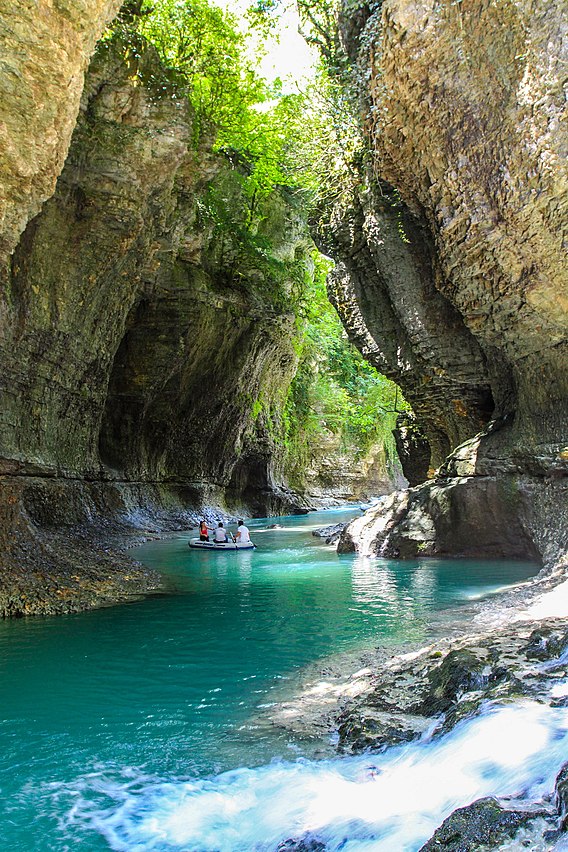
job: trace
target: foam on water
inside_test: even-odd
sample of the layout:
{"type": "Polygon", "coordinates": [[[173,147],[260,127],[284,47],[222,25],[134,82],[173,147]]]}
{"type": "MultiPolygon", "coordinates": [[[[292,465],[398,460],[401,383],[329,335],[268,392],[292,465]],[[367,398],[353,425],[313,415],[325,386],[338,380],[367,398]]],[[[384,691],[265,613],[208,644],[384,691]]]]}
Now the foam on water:
{"type": "Polygon", "coordinates": [[[481,716],[462,722],[445,736],[387,750],[383,755],[366,755],[323,761],[277,762],[253,769],[241,768],[211,778],[196,780],[147,778],[132,769],[115,778],[99,774],[84,777],[74,786],[75,802],[67,817],[66,829],[92,830],[102,835],[113,850],[136,852],[187,850],[194,852],[268,852],[287,839],[312,834],[325,842],[327,850],[416,852],[451,811],[482,796],[493,795],[538,801],[553,791],[555,778],[568,753],[568,710],[528,700],[512,705],[488,705],[481,716]]]}

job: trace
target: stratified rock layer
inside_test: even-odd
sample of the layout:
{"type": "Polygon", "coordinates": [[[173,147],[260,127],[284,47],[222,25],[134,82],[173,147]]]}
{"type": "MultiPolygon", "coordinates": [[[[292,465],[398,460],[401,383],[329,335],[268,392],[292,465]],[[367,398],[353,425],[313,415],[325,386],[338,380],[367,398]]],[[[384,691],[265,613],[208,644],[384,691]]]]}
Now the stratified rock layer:
{"type": "Polygon", "coordinates": [[[37,3],[30,0],[1,0],[0,5],[0,42],[2,49],[2,72],[0,76],[0,170],[2,174],[0,193],[0,269],[5,264],[27,222],[38,212],[43,202],[53,194],[55,183],[62,169],[78,113],[85,72],[95,45],[105,26],[121,6],[121,0],[62,0],[56,3],[37,3]]]}
{"type": "Polygon", "coordinates": [[[425,436],[418,426],[415,415],[410,412],[405,412],[398,415],[393,433],[397,452],[404,474],[410,486],[414,486],[424,482],[428,475],[431,456],[431,449],[425,436]]]}
{"type": "MultiPolygon", "coordinates": [[[[349,52],[369,72],[367,132],[374,155],[373,173],[352,191],[358,204],[340,201],[331,221],[342,264],[331,286],[337,304],[360,347],[388,362],[393,378],[397,376],[429,439],[436,467],[445,451],[467,441],[441,470],[437,483],[400,498],[389,517],[378,516],[375,544],[369,531],[366,540],[371,551],[404,555],[422,552],[537,553],[553,561],[566,549],[568,460],[566,425],[568,418],[568,276],[566,264],[567,140],[561,121],[565,107],[566,24],[561,4],[550,0],[492,3],[485,0],[435,3],[388,0],[363,20],[363,28],[345,28],[349,52]],[[394,224],[387,187],[394,187],[399,199],[400,249],[392,252],[394,224]]],[[[360,546],[355,530],[347,546],[360,546]]]]}
{"type": "Polygon", "coordinates": [[[328,280],[329,293],[351,339],[369,362],[400,385],[417,416],[429,442],[433,466],[438,466],[454,446],[481,429],[491,416],[494,407],[484,355],[453,305],[435,288],[439,272],[431,237],[425,225],[411,215],[390,187],[375,183],[369,176],[362,175],[352,188],[346,187],[331,216],[325,245],[337,263],[328,280]]]}
{"type": "MultiPolygon", "coordinates": [[[[89,523],[107,534],[110,520],[120,528],[129,521],[144,528],[166,515],[187,526],[200,506],[247,507],[248,491],[256,491],[256,513],[283,512],[298,504],[298,497],[278,484],[275,457],[279,407],[296,369],[295,316],[290,305],[291,276],[306,274],[312,246],[299,205],[282,191],[261,202],[251,216],[240,166],[213,152],[207,139],[197,152],[192,143],[192,114],[186,97],[178,97],[152,49],[139,47],[135,52],[118,39],[101,44],[89,70],[75,133],[55,192],[25,230],[13,256],[1,309],[3,332],[0,342],[0,489],[2,550],[0,612],[15,613],[80,608],[81,577],[88,578],[82,554],[74,570],[72,548],[64,544],[89,523]],[[62,552],[59,564],[63,589],[69,589],[68,576],[76,577],[74,590],[57,593],[57,540],[62,552]],[[42,600],[40,578],[49,576],[42,600]],[[43,545],[48,537],[52,543],[49,558],[43,545]],[[236,471],[246,468],[247,482],[236,471]]],[[[84,606],[112,598],[112,562],[91,552],[92,579],[99,578],[101,595],[86,590],[84,606]]],[[[122,580],[120,560],[115,573],[117,598],[137,585],[122,580]]],[[[128,572],[143,589],[155,583],[132,566],[128,572]]]]}
{"type": "Polygon", "coordinates": [[[498,413],[514,409],[518,418],[511,438],[542,444],[563,441],[566,436],[568,281],[565,244],[568,200],[568,141],[560,123],[565,109],[566,25],[563,4],[550,0],[492,3],[487,0],[409,4],[400,0],[391,0],[383,5],[379,36],[373,41],[370,134],[383,177],[397,187],[408,207],[428,223],[442,272],[435,288],[455,306],[487,358],[498,413]],[[506,368],[512,377],[504,387],[498,386],[506,368]]]}

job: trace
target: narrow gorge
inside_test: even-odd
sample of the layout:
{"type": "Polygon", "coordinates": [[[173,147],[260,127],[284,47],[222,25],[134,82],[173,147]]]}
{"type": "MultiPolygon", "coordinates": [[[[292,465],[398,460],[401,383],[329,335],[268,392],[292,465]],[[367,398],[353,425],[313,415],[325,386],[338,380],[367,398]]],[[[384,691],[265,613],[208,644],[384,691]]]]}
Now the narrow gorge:
{"type": "MultiPolygon", "coordinates": [[[[168,527],[188,509],[216,506],[263,515],[311,504],[300,475],[292,491],[281,450],[282,410],[298,361],[294,345],[297,305],[293,291],[314,264],[306,210],[299,195],[277,188],[253,210],[242,188],[238,154],[214,153],[211,135],[194,147],[196,115],[150,46],[134,49],[119,37],[101,42],[87,70],[89,54],[118,4],[94,4],[30,21],[24,9],[6,11],[9,72],[4,77],[4,134],[1,461],[2,482],[3,612],[43,611],[41,581],[34,580],[37,552],[64,607],[79,605],[73,579],[91,562],[90,597],[99,582],[108,589],[110,561],[90,551],[99,527],[141,511],[168,527]],[[59,531],[86,527],[94,530],[78,570],[59,531]]],[[[565,139],[562,134],[562,14],[555,3],[408,7],[403,1],[376,8],[346,6],[339,23],[339,43],[354,69],[371,152],[343,184],[312,235],[337,264],[329,277],[328,290],[351,339],[369,362],[400,385],[414,413],[424,449],[416,472],[403,457],[411,485],[427,484],[392,499],[388,511],[360,520],[339,545],[388,556],[439,554],[531,556],[551,565],[566,552],[566,399],[565,139]]],[[[379,481],[387,491],[391,485],[383,465],[379,481]]]]}
{"type": "MultiPolygon", "coordinates": [[[[178,94],[149,44],[138,53],[118,38],[102,43],[88,69],[80,103],[58,105],[76,111],[76,124],[60,176],[54,163],[50,179],[56,190],[39,211],[31,207],[26,225],[3,267],[1,448],[2,498],[2,610],[7,614],[73,609],[147,588],[156,581],[130,563],[121,570],[97,546],[109,524],[129,526],[137,514],[165,529],[188,524],[186,509],[227,505],[272,515],[298,506],[298,498],[275,481],[279,408],[298,364],[293,346],[295,317],[291,291],[310,268],[312,247],[302,209],[287,191],[275,192],[259,206],[253,241],[244,224],[251,213],[239,181],[239,165],[212,150],[210,139],[192,148],[193,118],[188,99],[178,94]]],[[[5,227],[23,219],[20,191],[6,195],[5,227]]],[[[39,127],[37,139],[29,140],[26,125],[13,142],[42,148],[53,127],[39,127]]],[[[37,184],[45,185],[47,165],[38,164],[37,184]]],[[[84,54],[68,74],[83,76],[84,54]]],[[[85,25],[81,8],[71,29],[85,25]]],[[[4,108],[22,109],[18,96],[4,108]]],[[[23,173],[30,167],[20,162],[13,165],[23,173]]],[[[6,245],[16,240],[6,230],[6,245]]]]}
{"type": "MultiPolygon", "coordinates": [[[[567,19],[559,0],[298,0],[294,13],[307,42],[319,49],[315,82],[263,81],[256,67],[285,4],[262,2],[228,10],[206,0],[24,0],[0,0],[0,616],[4,626],[37,630],[37,657],[21,659],[53,673],[37,696],[40,722],[56,707],[53,742],[75,730],[80,747],[62,773],[23,782],[14,795],[53,802],[48,849],[95,837],[93,849],[297,850],[381,849],[513,850],[522,831],[532,852],[566,849],[567,647],[568,492],[567,19]],[[412,813],[414,835],[399,812],[372,835],[367,814],[336,826],[327,801],[304,804],[302,783],[314,790],[341,757],[344,786],[386,784],[397,747],[416,760],[482,728],[485,719],[514,719],[547,743],[516,766],[523,802],[497,803],[499,785],[518,781],[491,769],[491,748],[462,810],[448,800],[412,813]],[[188,547],[200,517],[214,525],[249,518],[258,552],[236,562],[188,562],[188,547]],[[73,665],[85,690],[88,735],[79,731],[73,665]],[[202,801],[215,817],[201,835],[185,809],[202,801]],[[291,795],[263,837],[264,805],[291,795]],[[310,526],[311,512],[325,509],[332,522],[318,532],[310,526]],[[245,814],[234,837],[230,813],[240,799],[245,814]],[[66,796],[77,797],[63,818],[57,809],[66,796]],[[58,687],[59,663],[74,685],[58,687]],[[111,650],[102,663],[87,667],[105,645],[111,650]]],[[[15,732],[10,744],[27,740],[25,717],[13,689],[15,732]]],[[[30,766],[48,741],[32,725],[30,766]]]]}

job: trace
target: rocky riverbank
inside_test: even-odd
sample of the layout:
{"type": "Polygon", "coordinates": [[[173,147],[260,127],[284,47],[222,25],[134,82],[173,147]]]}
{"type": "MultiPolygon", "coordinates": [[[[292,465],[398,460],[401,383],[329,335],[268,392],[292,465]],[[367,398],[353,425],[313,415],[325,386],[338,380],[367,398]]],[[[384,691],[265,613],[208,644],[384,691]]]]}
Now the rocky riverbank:
{"type": "Polygon", "coordinates": [[[163,577],[134,559],[131,548],[146,541],[197,528],[200,518],[205,517],[211,521],[228,517],[226,509],[212,506],[198,510],[188,508],[183,498],[183,490],[144,483],[85,482],[78,480],[21,476],[4,478],[0,488],[0,617],[63,614],[127,602],[148,594],[167,593],[163,577]]]}
{"type": "MultiPolygon", "coordinates": [[[[433,621],[426,646],[401,649],[374,648],[359,656],[347,655],[330,659],[304,673],[296,695],[283,701],[271,714],[271,724],[309,742],[322,741],[320,755],[366,753],[377,756],[390,746],[439,740],[459,724],[486,714],[489,708],[519,705],[529,700],[553,708],[568,705],[568,563],[552,574],[543,572],[534,579],[488,602],[470,605],[450,614],[442,614],[433,621]]],[[[518,792],[518,799],[483,798],[453,812],[423,847],[424,852],[440,849],[456,852],[505,849],[564,850],[568,844],[567,825],[566,764],[559,772],[553,793],[536,802],[518,792]]],[[[317,835],[292,839],[283,848],[301,851],[327,848],[317,835]]]]}

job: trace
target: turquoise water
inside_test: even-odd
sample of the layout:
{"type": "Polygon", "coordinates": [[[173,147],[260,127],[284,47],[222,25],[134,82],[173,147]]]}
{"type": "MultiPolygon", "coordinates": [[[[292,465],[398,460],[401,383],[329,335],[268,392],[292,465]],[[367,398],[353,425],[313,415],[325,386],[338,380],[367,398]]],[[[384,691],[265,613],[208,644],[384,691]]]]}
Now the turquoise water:
{"type": "MultiPolygon", "coordinates": [[[[248,839],[241,845],[198,845],[196,838],[177,841],[122,839],[126,805],[144,791],[183,782],[199,783],[239,767],[259,767],[277,759],[293,761],[304,753],[304,744],[270,731],[255,721],[302,667],[332,653],[424,638],[433,613],[478,599],[535,574],[536,566],[515,562],[440,561],[391,562],[340,556],[311,534],[311,529],[355,515],[336,511],[276,520],[284,529],[266,530],[267,521],[250,524],[257,551],[221,554],[189,551],[188,536],[146,545],[131,553],[166,574],[173,593],[122,606],[66,617],[8,621],[0,624],[0,673],[2,688],[0,715],[2,833],[5,849],[64,851],[80,840],[84,849],[169,850],[253,849],[248,839]]],[[[127,815],[138,826],[140,819],[129,810],[127,815]]]]}

